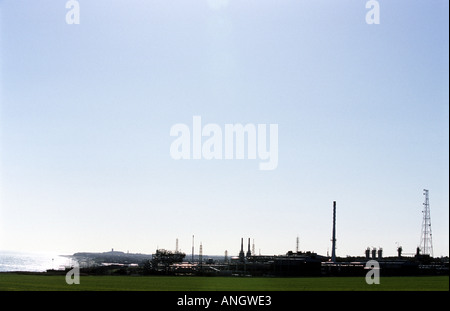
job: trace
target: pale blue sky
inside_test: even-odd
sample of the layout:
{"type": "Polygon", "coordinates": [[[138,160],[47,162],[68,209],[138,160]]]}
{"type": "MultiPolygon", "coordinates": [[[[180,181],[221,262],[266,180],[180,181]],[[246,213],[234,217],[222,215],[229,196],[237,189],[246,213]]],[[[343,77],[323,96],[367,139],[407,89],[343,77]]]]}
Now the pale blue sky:
{"type": "Polygon", "coordinates": [[[365,24],[365,0],[339,1],[225,1],[90,1],[80,0],[80,25],[65,24],[65,1],[22,1],[0,0],[1,107],[1,154],[0,249],[62,252],[118,250],[151,253],[158,247],[174,249],[178,237],[181,249],[190,253],[192,233],[207,254],[238,254],[241,237],[255,239],[256,250],[266,254],[279,254],[295,249],[296,236],[300,236],[300,248],[324,254],[331,248],[332,201],[337,201],[337,255],[363,255],[366,247],[383,247],[385,255],[395,255],[397,241],[406,252],[414,252],[420,241],[424,187],[429,190],[435,256],[449,255],[449,182],[448,1],[380,1],[380,25],[365,24]],[[170,127],[178,122],[192,126],[192,116],[200,115],[205,123],[276,123],[279,127],[279,163],[275,171],[258,171],[259,160],[173,160],[170,156],[170,127]]]}

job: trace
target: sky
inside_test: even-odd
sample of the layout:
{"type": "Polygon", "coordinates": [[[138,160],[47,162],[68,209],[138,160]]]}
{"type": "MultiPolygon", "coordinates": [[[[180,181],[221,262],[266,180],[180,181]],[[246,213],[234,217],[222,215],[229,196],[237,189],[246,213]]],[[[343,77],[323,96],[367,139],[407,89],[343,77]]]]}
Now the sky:
{"type": "Polygon", "coordinates": [[[366,23],[366,0],[282,0],[215,0],[91,1],[79,0],[79,24],[66,23],[66,1],[2,0],[0,8],[0,250],[71,253],[82,251],[103,252],[111,249],[139,253],[153,253],[158,248],[174,250],[178,238],[180,250],[190,254],[194,234],[196,254],[201,242],[204,254],[236,256],[239,252],[241,238],[251,238],[257,253],[269,255],[295,251],[298,236],[300,251],[313,251],[322,255],[331,254],[332,214],[333,200],[337,206],[336,222],[337,256],[363,256],[366,247],[382,247],[385,256],[394,256],[399,245],[405,253],[414,253],[420,242],[424,196],[423,189],[429,189],[434,256],[449,255],[449,15],[448,1],[380,1],[379,24],[366,23]],[[193,131],[193,116],[201,116],[202,125],[213,124],[224,130],[226,124],[278,124],[278,164],[274,170],[259,170],[260,159],[173,159],[169,149],[176,138],[169,134],[174,124],[184,124],[193,131]]]}

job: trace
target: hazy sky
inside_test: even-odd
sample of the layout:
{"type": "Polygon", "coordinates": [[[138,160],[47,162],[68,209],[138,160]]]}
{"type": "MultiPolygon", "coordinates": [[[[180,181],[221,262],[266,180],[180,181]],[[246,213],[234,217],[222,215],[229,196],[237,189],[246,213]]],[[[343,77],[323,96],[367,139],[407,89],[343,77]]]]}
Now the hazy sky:
{"type": "Polygon", "coordinates": [[[4,0],[0,2],[1,111],[0,128],[1,157],[0,240],[1,250],[75,252],[116,250],[151,253],[158,248],[175,249],[176,237],[183,252],[191,253],[191,238],[195,235],[196,253],[201,240],[204,253],[238,255],[241,237],[254,239],[257,254],[282,254],[295,249],[296,237],[300,237],[300,250],[331,254],[332,204],[337,201],[337,256],[362,255],[367,247],[382,247],[385,255],[395,255],[397,245],[402,245],[404,253],[414,253],[420,241],[424,189],[429,189],[434,256],[449,255],[449,32],[448,1],[380,0],[380,24],[366,24],[366,0],[252,0],[80,1],[80,24],[66,24],[66,1],[32,1],[4,0]],[[170,155],[172,125],[182,122],[192,128],[193,116],[201,116],[203,124],[278,124],[278,167],[269,171],[258,170],[259,160],[174,160],[170,155]]]}

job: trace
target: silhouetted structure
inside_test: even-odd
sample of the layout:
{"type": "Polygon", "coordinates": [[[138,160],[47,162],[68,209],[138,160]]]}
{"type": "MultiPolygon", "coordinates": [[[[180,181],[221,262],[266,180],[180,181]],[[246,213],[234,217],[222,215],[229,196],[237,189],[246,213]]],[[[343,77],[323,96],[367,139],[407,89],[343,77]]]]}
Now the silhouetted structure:
{"type": "Polygon", "coordinates": [[[251,257],[252,255],[250,248],[250,238],[248,238],[248,249],[246,255],[246,257],[251,257]]]}
{"type": "Polygon", "coordinates": [[[424,188],[425,202],[422,204],[424,205],[423,216],[422,229],[421,233],[420,250],[423,256],[424,255],[428,255],[432,257],[434,257],[433,256],[432,233],[431,228],[430,205],[429,207],[429,191],[425,189],[424,188]]]}
{"type": "Polygon", "coordinates": [[[333,220],[332,239],[332,255],[331,260],[332,262],[336,262],[336,251],[335,253],[336,245],[336,201],[333,201],[333,220]]]}
{"type": "Polygon", "coordinates": [[[239,254],[239,258],[242,262],[243,260],[244,262],[245,258],[243,247],[243,238],[241,238],[241,248],[239,254]]]}

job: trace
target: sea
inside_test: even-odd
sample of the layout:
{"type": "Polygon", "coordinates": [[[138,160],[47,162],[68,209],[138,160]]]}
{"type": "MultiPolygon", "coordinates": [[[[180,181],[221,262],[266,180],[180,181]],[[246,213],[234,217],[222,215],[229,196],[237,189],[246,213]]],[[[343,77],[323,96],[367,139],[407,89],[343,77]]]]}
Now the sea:
{"type": "Polygon", "coordinates": [[[63,270],[67,267],[70,267],[73,263],[70,256],[53,253],[31,253],[27,252],[5,251],[0,251],[0,272],[12,272],[16,271],[33,272],[44,272],[50,269],[59,270],[63,270]]]}

